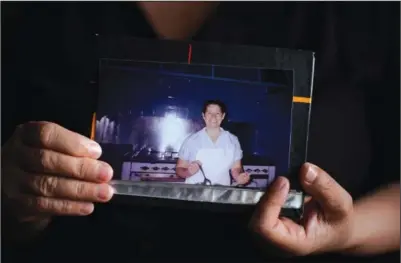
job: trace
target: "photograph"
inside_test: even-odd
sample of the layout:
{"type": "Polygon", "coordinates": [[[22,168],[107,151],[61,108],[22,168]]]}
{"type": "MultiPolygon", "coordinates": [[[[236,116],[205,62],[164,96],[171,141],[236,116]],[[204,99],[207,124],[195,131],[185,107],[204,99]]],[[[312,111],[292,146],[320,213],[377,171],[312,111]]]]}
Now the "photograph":
{"type": "Polygon", "coordinates": [[[111,164],[114,171],[113,180],[137,182],[156,182],[212,186],[237,187],[249,189],[265,189],[279,175],[286,175],[290,165],[294,70],[253,67],[231,66],[215,64],[178,63],[158,61],[140,61],[117,59],[101,59],[99,69],[99,83],[97,111],[94,116],[95,124],[95,139],[103,148],[102,159],[111,164]]]}

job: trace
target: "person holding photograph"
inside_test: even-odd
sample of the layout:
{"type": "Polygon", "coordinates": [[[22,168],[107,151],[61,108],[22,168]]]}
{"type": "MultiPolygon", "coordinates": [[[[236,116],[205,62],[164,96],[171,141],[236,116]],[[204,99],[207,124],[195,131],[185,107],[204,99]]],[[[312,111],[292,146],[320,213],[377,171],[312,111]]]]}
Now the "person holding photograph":
{"type": "MultiPolygon", "coordinates": [[[[101,2],[90,4],[74,2],[56,3],[49,2],[37,3],[3,1],[2,6],[2,64],[2,144],[2,215],[2,262],[186,262],[195,260],[202,262],[279,262],[274,252],[281,252],[285,262],[352,262],[361,260],[371,262],[399,262],[400,236],[400,157],[399,153],[400,39],[400,3],[394,2],[251,2],[146,2],[101,2]],[[96,90],[90,82],[93,78],[91,54],[98,50],[92,37],[96,34],[114,37],[120,35],[142,38],[167,39],[312,50],[317,51],[311,126],[308,144],[308,163],[300,169],[299,180],[307,195],[303,220],[298,222],[280,215],[280,210],[292,185],[286,178],[278,177],[253,211],[243,214],[170,207],[166,208],[141,205],[114,205],[109,203],[114,191],[108,184],[114,172],[108,164],[97,160],[103,151],[97,143],[84,136],[93,112],[96,90]]],[[[181,175],[195,174],[197,166],[189,167],[190,159],[183,158],[178,165],[181,175]]],[[[205,133],[215,132],[216,138],[223,139],[228,133],[206,126],[205,133]]],[[[226,56],[224,45],[218,45],[215,53],[218,58],[226,56]]],[[[235,106],[247,111],[247,105],[241,103],[235,106]]],[[[186,157],[185,152],[192,147],[184,147],[180,158],[186,157]]],[[[223,117],[224,111],[212,118],[223,117]]],[[[185,53],[176,59],[185,60],[185,53]]],[[[140,84],[132,88],[145,89],[140,84]]]]}
{"type": "Polygon", "coordinates": [[[226,115],[226,107],[223,102],[216,100],[209,100],[204,103],[202,114],[203,119],[205,123],[205,127],[199,131],[189,136],[184,142],[179,152],[179,156],[176,167],[176,172],[179,177],[184,178],[186,183],[191,184],[208,183],[206,184],[217,185],[231,186],[230,172],[236,184],[243,185],[247,184],[250,180],[250,175],[242,170],[242,150],[237,137],[220,126],[226,115]]]}

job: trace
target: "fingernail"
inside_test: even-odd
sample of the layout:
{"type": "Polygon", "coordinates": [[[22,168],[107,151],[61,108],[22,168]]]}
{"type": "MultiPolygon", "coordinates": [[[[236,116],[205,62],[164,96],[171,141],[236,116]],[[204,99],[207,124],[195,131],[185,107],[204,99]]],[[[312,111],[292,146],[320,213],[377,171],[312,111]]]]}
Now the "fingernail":
{"type": "Polygon", "coordinates": [[[101,156],[102,152],[102,150],[99,144],[95,142],[90,142],[87,147],[88,149],[88,151],[91,156],[91,157],[95,158],[99,158],[101,156]]]}
{"type": "Polygon", "coordinates": [[[84,205],[80,210],[81,214],[86,215],[87,215],[92,213],[94,209],[93,205],[84,205]]]}
{"type": "Polygon", "coordinates": [[[314,182],[317,176],[317,168],[313,165],[309,164],[308,167],[307,171],[305,175],[305,181],[310,184],[314,182]]]}
{"type": "Polygon", "coordinates": [[[111,187],[107,185],[99,185],[97,189],[97,197],[102,200],[109,200],[111,198],[112,192],[111,187]]]}
{"type": "Polygon", "coordinates": [[[102,163],[99,165],[98,172],[98,180],[103,181],[109,181],[111,178],[113,174],[113,172],[112,168],[108,165],[104,163],[102,163]]]}
{"type": "Polygon", "coordinates": [[[278,177],[276,180],[276,185],[275,185],[277,190],[281,190],[285,188],[287,185],[287,181],[283,179],[285,178],[278,177]]]}
{"type": "Polygon", "coordinates": [[[282,178],[280,178],[279,187],[280,190],[282,190],[287,187],[287,181],[282,178]]]}

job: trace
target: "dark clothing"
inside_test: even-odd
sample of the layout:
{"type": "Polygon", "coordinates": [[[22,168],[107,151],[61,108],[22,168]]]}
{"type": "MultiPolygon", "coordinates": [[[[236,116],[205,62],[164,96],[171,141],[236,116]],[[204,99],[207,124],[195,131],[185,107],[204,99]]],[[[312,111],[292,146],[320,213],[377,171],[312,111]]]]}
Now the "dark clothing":
{"type": "MultiPolygon", "coordinates": [[[[316,70],[308,155],[308,160],[325,169],[356,198],[382,184],[399,179],[399,89],[399,46],[399,3],[265,3],[222,3],[193,39],[199,41],[304,49],[316,51],[316,70]]],[[[2,137],[3,143],[11,134],[15,125],[30,120],[54,121],[69,129],[88,135],[92,113],[95,107],[96,90],[88,84],[96,73],[91,63],[94,56],[94,34],[156,38],[154,33],[134,3],[73,3],[3,4],[2,61],[2,137]]],[[[84,218],[59,218],[46,232],[41,241],[36,243],[35,254],[42,263],[44,258],[54,261],[136,261],[140,258],[169,260],[180,258],[194,260],[203,258],[209,262],[220,259],[250,261],[258,259],[260,255],[246,228],[250,214],[205,213],[185,210],[109,204],[97,206],[94,214],[84,218]],[[199,229],[189,229],[193,222],[199,222],[199,229]],[[214,249],[202,250],[205,243],[214,249]],[[73,248],[75,253],[63,254],[73,248]]],[[[22,257],[29,253],[17,253],[22,257]]]]}

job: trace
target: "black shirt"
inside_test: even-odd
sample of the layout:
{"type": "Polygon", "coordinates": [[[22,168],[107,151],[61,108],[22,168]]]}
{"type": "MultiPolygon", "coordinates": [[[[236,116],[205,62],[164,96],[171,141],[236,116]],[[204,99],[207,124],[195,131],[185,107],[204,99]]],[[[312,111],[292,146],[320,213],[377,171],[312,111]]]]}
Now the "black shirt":
{"type": "MultiPolygon", "coordinates": [[[[192,40],[199,41],[305,49],[316,51],[316,74],[313,99],[308,159],[327,171],[356,198],[382,184],[399,179],[399,20],[399,3],[297,3],[262,2],[258,3],[222,3],[192,40]]],[[[96,90],[89,85],[95,70],[91,65],[94,54],[94,34],[153,38],[157,37],[134,3],[3,3],[2,58],[2,142],[9,137],[15,125],[30,120],[45,120],[57,122],[67,128],[88,135],[91,117],[96,101],[96,90]]],[[[250,214],[240,214],[194,211],[138,206],[107,205],[98,205],[94,214],[84,218],[58,218],[33,249],[38,258],[54,259],[54,255],[63,255],[62,260],[113,261],[142,258],[170,259],[175,258],[204,259],[257,259],[260,255],[246,229],[250,214]],[[198,222],[199,228],[191,229],[192,222],[198,222]],[[74,253],[65,254],[65,249],[74,249],[74,253]]]]}

